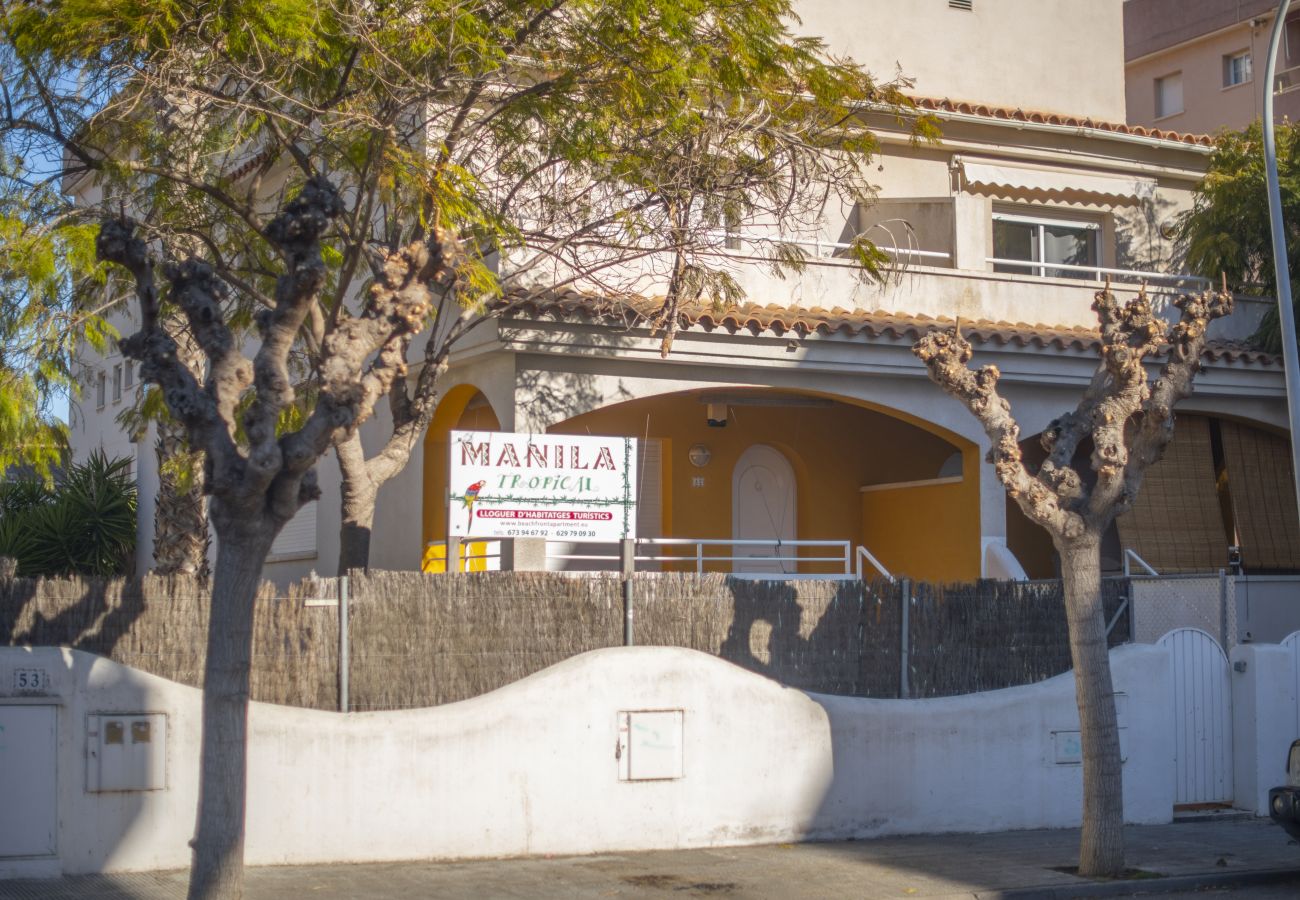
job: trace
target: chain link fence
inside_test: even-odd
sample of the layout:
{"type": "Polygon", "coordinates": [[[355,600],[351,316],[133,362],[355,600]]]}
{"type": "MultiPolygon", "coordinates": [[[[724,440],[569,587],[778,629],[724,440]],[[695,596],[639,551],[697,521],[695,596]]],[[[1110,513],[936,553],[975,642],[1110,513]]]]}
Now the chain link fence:
{"type": "Polygon", "coordinates": [[[1128,579],[1131,589],[1133,613],[1133,640],[1140,643],[1155,643],[1168,632],[1180,628],[1196,628],[1209,634],[1225,649],[1237,644],[1237,618],[1229,590],[1230,578],[1218,574],[1133,576],[1128,579]]]}

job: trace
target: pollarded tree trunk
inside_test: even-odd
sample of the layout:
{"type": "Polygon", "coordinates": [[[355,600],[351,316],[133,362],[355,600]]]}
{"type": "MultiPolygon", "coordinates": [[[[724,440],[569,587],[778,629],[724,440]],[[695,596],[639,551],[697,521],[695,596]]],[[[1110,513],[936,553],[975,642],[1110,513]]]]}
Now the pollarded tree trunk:
{"type": "Polygon", "coordinates": [[[342,576],[354,569],[366,569],[369,565],[370,551],[375,502],[373,491],[369,500],[359,499],[352,495],[345,496],[342,502],[342,517],[338,566],[338,574],[342,576]]]}
{"type": "Polygon", "coordinates": [[[1124,868],[1122,765],[1101,586],[1100,537],[1090,532],[1079,537],[1059,541],[1065,603],[1074,676],[1083,756],[1083,811],[1079,869],[1081,873],[1117,873],[1124,868]]]}
{"type": "Polygon", "coordinates": [[[354,432],[334,443],[341,474],[341,519],[340,546],[337,574],[343,576],[351,569],[364,569],[368,567],[373,523],[378,487],[371,478],[359,432],[354,432]]]}
{"type": "Polygon", "coordinates": [[[1175,403],[1190,395],[1211,321],[1232,312],[1232,296],[1225,291],[1176,299],[1180,319],[1171,326],[1156,315],[1143,290],[1125,305],[1118,302],[1108,287],[1096,294],[1094,307],[1099,317],[1100,361],[1077,407],[1052,422],[1039,438],[1047,457],[1035,472],[1026,467],[1020,445],[1020,429],[997,386],[1002,373],[995,366],[969,367],[974,352],[958,328],[927,333],[913,348],[934,381],[977,417],[992,443],[988,458],[999,481],[1028,518],[1050,533],[1062,559],[1065,602],[1075,677],[1083,760],[1083,810],[1079,873],[1090,877],[1119,875],[1124,867],[1122,774],[1118,732],[1101,597],[1099,536],[1134,503],[1146,468],[1158,459],[1172,436],[1175,403]],[[1076,458],[1084,441],[1092,442],[1091,477],[1086,479],[1076,458]],[[1166,356],[1157,379],[1149,383],[1145,360],[1160,353],[1166,356]]]}
{"type": "Polygon", "coordinates": [[[100,259],[124,267],[134,279],[141,320],[139,332],[119,342],[125,356],[141,361],[141,378],[159,387],[172,415],[186,426],[190,446],[205,450],[204,474],[219,542],[205,671],[200,796],[189,897],[230,900],[241,896],[246,786],[246,747],[254,600],[262,566],[276,534],[305,504],[320,498],[315,465],[339,433],[354,430],[405,371],[405,349],[429,314],[427,281],[438,276],[435,237],[390,252],[358,315],[343,315],[321,339],[317,400],[297,430],[280,430],[281,417],[297,400],[288,359],[327,278],[321,238],[345,207],[329,180],[316,174],[260,232],[283,262],[271,306],[255,317],[260,346],[252,361],[244,356],[222,308],[230,289],[212,266],[197,257],[162,265],[170,299],[184,311],[190,331],[208,361],[200,375],[178,361],[176,340],[162,325],[160,289],[149,247],[132,222],[115,219],[103,222],[95,244],[100,259]]]}
{"type": "MultiPolygon", "coordinates": [[[[439,380],[447,368],[450,351],[457,341],[481,315],[471,308],[458,311],[454,320],[445,326],[436,322],[426,339],[423,363],[411,390],[402,368],[402,376],[393,382],[387,396],[392,425],[383,445],[377,453],[367,459],[359,430],[354,428],[337,435],[333,444],[340,469],[341,487],[341,514],[340,551],[336,573],[341,576],[351,569],[368,568],[376,501],[379,489],[389,480],[405,469],[416,445],[423,440],[437,405],[439,380]]],[[[453,291],[443,290],[439,310],[448,317],[456,310],[453,291]]],[[[449,236],[442,243],[445,256],[454,260],[460,252],[458,244],[449,236]]],[[[409,340],[402,350],[404,360],[409,347],[409,340]]]]}
{"type": "Polygon", "coordinates": [[[259,522],[245,519],[234,525],[215,503],[214,516],[218,538],[217,557],[213,583],[203,690],[202,747],[200,766],[200,789],[189,893],[191,900],[242,897],[246,794],[246,749],[254,607],[263,563],[278,529],[266,516],[259,522]]]}

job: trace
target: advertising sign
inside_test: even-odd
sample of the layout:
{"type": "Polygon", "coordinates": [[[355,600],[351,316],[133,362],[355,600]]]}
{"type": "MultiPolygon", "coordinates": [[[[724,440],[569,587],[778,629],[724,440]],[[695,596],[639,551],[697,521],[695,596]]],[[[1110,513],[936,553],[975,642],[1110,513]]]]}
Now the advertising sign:
{"type": "Polygon", "coordinates": [[[582,541],[611,541],[635,537],[637,444],[634,438],[454,431],[450,435],[450,487],[449,534],[479,537],[530,537],[582,541]]]}

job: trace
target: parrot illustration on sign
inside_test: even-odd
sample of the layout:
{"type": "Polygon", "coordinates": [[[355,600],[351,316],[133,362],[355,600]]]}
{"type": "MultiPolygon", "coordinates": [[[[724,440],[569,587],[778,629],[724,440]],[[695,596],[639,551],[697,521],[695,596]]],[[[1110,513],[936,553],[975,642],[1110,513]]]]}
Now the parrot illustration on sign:
{"type": "Polygon", "coordinates": [[[480,480],[469,486],[463,495],[457,497],[467,510],[467,529],[472,531],[472,508],[486,482],[485,480],[480,480]]]}

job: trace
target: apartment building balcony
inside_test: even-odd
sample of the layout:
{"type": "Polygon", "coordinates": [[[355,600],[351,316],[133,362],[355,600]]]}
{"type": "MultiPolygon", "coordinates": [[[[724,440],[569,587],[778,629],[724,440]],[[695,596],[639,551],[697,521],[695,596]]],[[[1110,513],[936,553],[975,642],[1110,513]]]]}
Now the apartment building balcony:
{"type": "MultiPolygon", "coordinates": [[[[829,243],[816,247],[803,273],[778,277],[757,264],[737,267],[737,279],[753,302],[906,315],[1095,329],[1098,321],[1092,307],[1096,293],[1104,287],[1109,276],[1112,291],[1122,298],[1134,297],[1144,284],[1157,311],[1171,322],[1178,317],[1174,302],[1179,295],[1207,289],[1208,283],[1193,276],[1095,266],[1051,266],[987,257],[985,270],[961,269],[941,264],[948,261],[940,251],[905,251],[894,254],[895,263],[886,270],[883,284],[870,280],[854,262],[833,256],[845,246],[829,243]],[[1010,271],[994,271],[993,266],[1004,267],[1010,271]]],[[[1272,299],[1238,296],[1234,314],[1211,324],[1211,338],[1243,341],[1255,332],[1272,299]]]]}

